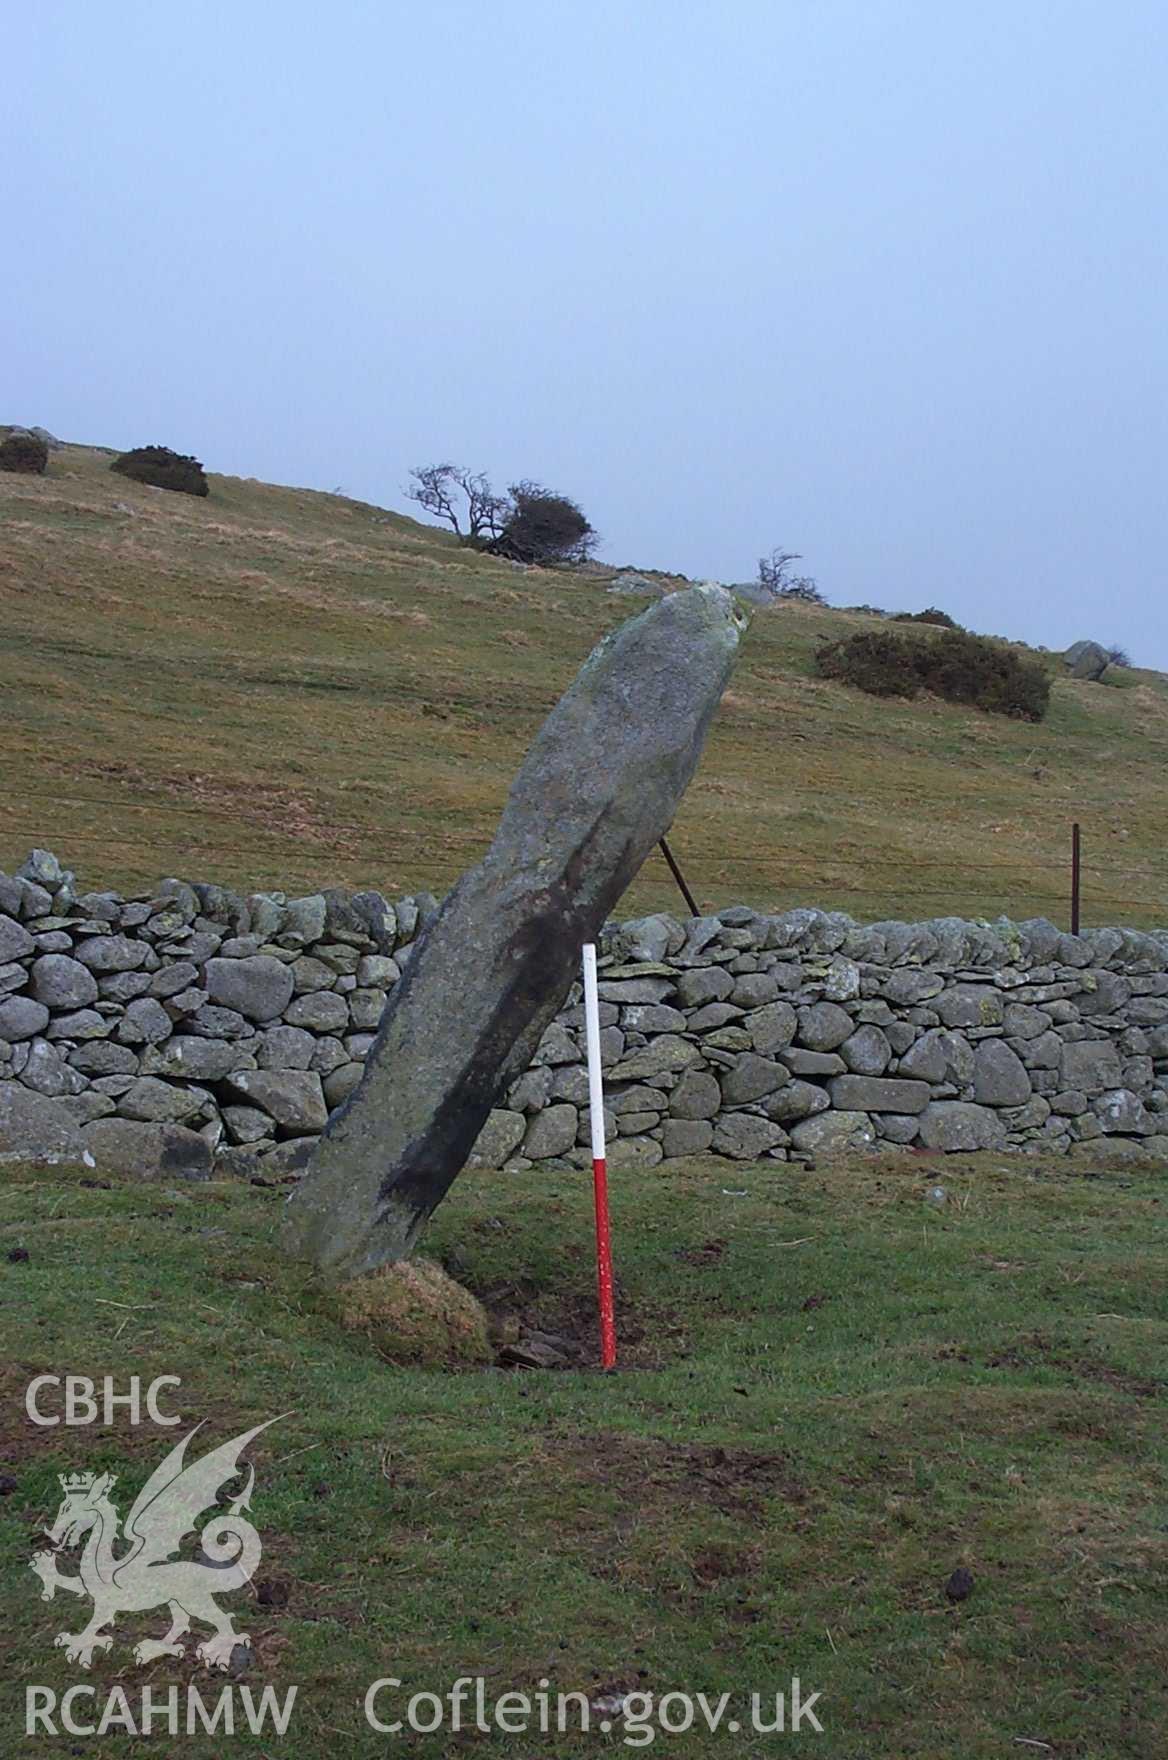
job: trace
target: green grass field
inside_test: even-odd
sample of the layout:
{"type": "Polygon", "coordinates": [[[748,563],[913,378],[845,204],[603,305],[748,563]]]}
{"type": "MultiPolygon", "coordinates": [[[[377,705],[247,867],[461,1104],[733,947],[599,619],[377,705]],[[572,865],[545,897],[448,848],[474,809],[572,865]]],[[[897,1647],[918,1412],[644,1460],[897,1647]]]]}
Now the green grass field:
{"type": "MultiPolygon", "coordinates": [[[[361,1699],[379,1676],[416,1690],[447,1691],[458,1675],[485,1675],[491,1697],[513,1690],[731,1694],[731,1712],[800,1680],[819,1700],[822,1736],[659,1735],[651,1751],[669,1756],[811,1752],[844,1760],[999,1760],[1028,1753],[1086,1760],[1162,1756],[1168,1743],[1168,1453],[1165,1437],[1168,1289],[1163,1175],[1019,1159],[900,1156],[811,1169],[695,1162],[678,1172],[613,1182],[623,1364],[618,1373],[401,1370],[328,1323],[270,1239],[280,1194],[247,1186],[137,1184],[7,1168],[0,1191],[0,1259],[5,1395],[0,1457],[0,1593],[6,1642],[0,1752],[139,1753],[126,1737],[22,1741],[24,1685],[90,1681],[99,1691],[196,1679],[212,1699],[219,1688],[191,1663],[133,1666],[127,1642],[160,1631],[165,1613],[118,1622],[118,1642],[82,1676],[52,1641],[84,1621],[73,1598],[42,1602],[27,1561],[59,1502],[58,1473],[114,1469],[121,1513],[181,1429],[35,1427],[23,1414],[24,1389],[35,1374],[182,1376],[165,1399],[211,1443],[287,1411],[257,1442],[254,1517],[265,1542],[256,1582],[230,1602],[255,1651],[244,1682],[300,1687],[288,1735],[155,1742],[155,1752],[305,1756],[487,1753],[588,1755],[627,1751],[621,1722],[607,1735],[390,1738],[367,1728],[361,1699]],[[943,1586],[959,1565],[975,1579],[969,1599],[951,1605],[943,1586]],[[949,1199],[938,1207],[926,1195],[939,1178],[949,1199]]],[[[589,1189],[583,1178],[464,1176],[439,1214],[426,1247],[491,1304],[592,1342],[589,1189]]]]}
{"type": "MultiPolygon", "coordinates": [[[[44,480],[0,475],[0,866],[13,866],[33,843],[55,847],[91,884],[147,885],[164,873],[253,887],[352,884],[441,891],[485,849],[515,769],[536,728],[599,635],[640,604],[606,594],[604,578],[518,571],[462,549],[443,532],[341,497],[214,476],[207,501],[153,491],[110,473],[108,453],[73,446],[53,455],[44,480]]],[[[1154,672],[1121,673],[1113,686],[1056,682],[1048,720],[1036,727],[932,702],[882,703],[813,676],[815,642],[872,620],[793,606],[758,614],[673,839],[702,907],[744,901],[767,908],[809,903],[871,917],[965,914],[1066,917],[1071,820],[1084,823],[1086,922],[1163,923],[1168,892],[1168,679],[1154,672]]],[[[655,857],[625,899],[624,914],[678,903],[667,869],[655,857]]]]}

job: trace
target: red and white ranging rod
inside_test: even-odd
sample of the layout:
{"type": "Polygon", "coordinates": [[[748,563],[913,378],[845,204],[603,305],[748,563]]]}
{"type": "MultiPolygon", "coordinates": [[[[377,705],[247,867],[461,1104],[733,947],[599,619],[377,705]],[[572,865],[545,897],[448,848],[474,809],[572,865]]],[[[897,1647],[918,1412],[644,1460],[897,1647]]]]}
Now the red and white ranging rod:
{"type": "Polygon", "coordinates": [[[616,1365],[616,1347],[611,1240],[608,1199],[596,960],[595,944],[585,944],[583,948],[583,974],[595,1212],[599,1311],[602,1370],[611,1370],[616,1365]]]}

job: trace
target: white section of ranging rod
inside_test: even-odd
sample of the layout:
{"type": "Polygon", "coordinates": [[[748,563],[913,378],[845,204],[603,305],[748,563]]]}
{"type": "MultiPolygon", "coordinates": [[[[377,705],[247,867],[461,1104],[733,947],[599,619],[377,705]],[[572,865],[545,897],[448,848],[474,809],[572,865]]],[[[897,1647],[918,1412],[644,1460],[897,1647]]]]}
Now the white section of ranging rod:
{"type": "Polygon", "coordinates": [[[583,948],[583,974],[592,1153],[593,1160],[604,1161],[605,1155],[604,1111],[597,984],[596,949],[595,944],[585,944],[583,948]]]}

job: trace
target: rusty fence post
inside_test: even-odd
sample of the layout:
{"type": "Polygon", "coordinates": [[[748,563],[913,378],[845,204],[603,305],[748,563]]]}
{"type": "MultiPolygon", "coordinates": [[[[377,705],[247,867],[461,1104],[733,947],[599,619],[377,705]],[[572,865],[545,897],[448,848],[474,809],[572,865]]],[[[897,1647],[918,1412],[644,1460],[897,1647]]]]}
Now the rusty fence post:
{"type": "Polygon", "coordinates": [[[696,917],[702,915],[689,889],[665,837],[659,839],[659,846],[663,855],[688,907],[691,916],[696,917]]]}
{"type": "Polygon", "coordinates": [[[1078,935],[1080,928],[1081,866],[1081,836],[1079,823],[1075,822],[1072,826],[1071,906],[1071,920],[1070,927],[1072,935],[1078,935]]]}

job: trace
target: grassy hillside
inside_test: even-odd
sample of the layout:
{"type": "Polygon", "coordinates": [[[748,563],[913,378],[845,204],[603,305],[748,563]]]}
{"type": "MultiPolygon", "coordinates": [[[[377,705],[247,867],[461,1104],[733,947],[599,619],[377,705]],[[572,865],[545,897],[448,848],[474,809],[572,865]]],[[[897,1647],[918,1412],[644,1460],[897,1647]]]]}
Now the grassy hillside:
{"type": "MultiPolygon", "coordinates": [[[[443,1734],[403,1741],[370,1732],[360,1710],[367,1685],[387,1674],[406,1684],[380,1708],[400,1717],[407,1694],[482,1673],[491,1700],[509,1691],[731,1695],[730,1718],[799,1677],[825,1732],[790,1739],[792,1751],[845,1760],[996,1760],[1026,1752],[1089,1760],[1162,1757],[1168,1737],[1168,1478],[1163,1426],[1167,1324],[1163,1178],[1130,1168],[1085,1179],[1066,1163],[896,1157],[819,1168],[738,1165],[730,1191],[720,1163],[614,1182],[621,1370],[513,1373],[395,1368],[323,1318],[270,1238],[281,1193],[256,1187],[83,1180],[68,1172],[0,1171],[0,1323],[5,1343],[0,1438],[0,1607],[7,1639],[0,1730],[21,1729],[24,1684],[123,1686],[137,1707],[141,1688],[192,1679],[213,1703],[220,1683],[187,1659],[135,1668],[128,1646],[167,1625],[165,1610],[117,1617],[114,1646],[83,1676],[52,1642],[85,1623],[90,1604],[61,1593],[45,1604],[27,1566],[60,1502],[57,1474],[114,1470],[121,1515],[174,1440],[205,1418],[197,1452],[284,1412],[257,1442],[253,1513],[264,1547],[254,1584],[223,1601],[252,1640],[248,1686],[300,1687],[289,1737],[154,1740],[157,1752],[205,1755],[450,1756],[475,1744],[443,1734]],[[23,1391],[36,1373],[179,1375],[163,1404],[186,1420],[179,1431],[129,1425],[124,1407],[111,1428],[36,1428],[24,1414],[23,1391]],[[958,1566],[972,1572],[972,1594],[951,1603],[944,1586],[958,1566]],[[939,1208],[926,1195],[939,1176],[950,1196],[939,1208]]],[[[588,1181],[466,1174],[437,1218],[426,1245],[494,1306],[522,1312],[594,1351],[588,1181]]],[[[495,1737],[491,1754],[589,1756],[638,1750],[618,1721],[611,1736],[495,1737]]],[[[651,1747],[672,1757],[786,1752],[787,1741],[699,1731],[651,1747]]],[[[117,1735],[20,1746],[112,1760],[141,1746],[117,1735]]]]}
{"type": "MultiPolygon", "coordinates": [[[[167,872],[252,886],[341,882],[440,891],[485,848],[516,766],[537,726],[597,637],[640,603],[606,594],[604,580],[516,570],[465,551],[435,529],[340,497],[215,476],[207,501],[156,492],[109,473],[109,454],[73,446],[53,455],[44,480],[0,475],[0,867],[13,864],[33,842],[52,845],[93,883],[144,884],[167,872]]],[[[1135,671],[1107,686],[1056,682],[1049,718],[1038,728],[935,703],[882,703],[812,677],[815,642],[871,623],[864,617],[790,606],[757,615],[698,777],[675,826],[674,844],[702,905],[815,903],[869,916],[1047,914],[1065,921],[1070,821],[1084,823],[1086,923],[1168,920],[1168,679],[1135,671]]],[[[625,900],[628,911],[677,903],[667,870],[655,858],[625,900]]]]}

